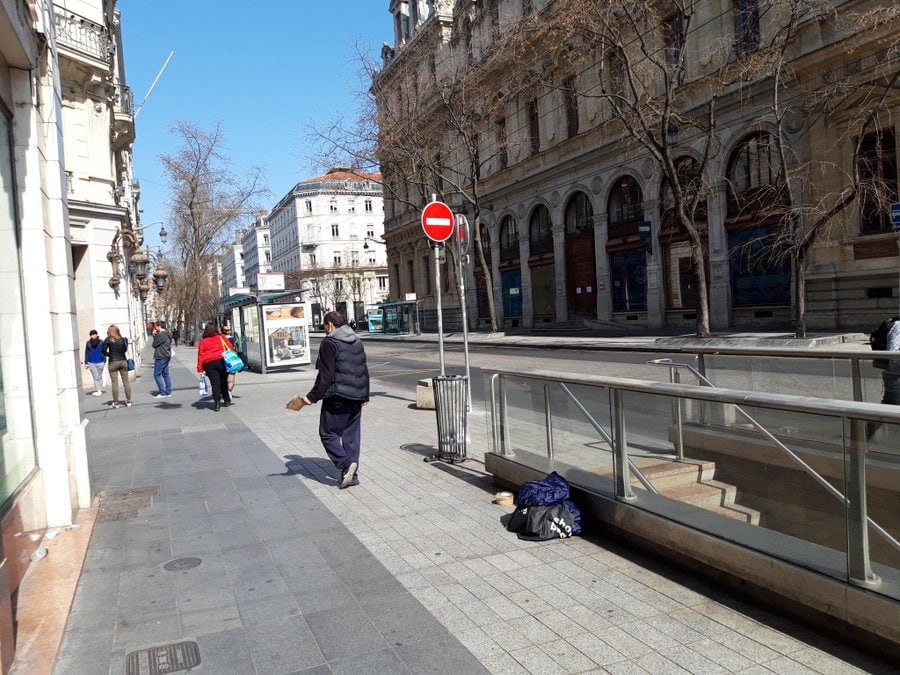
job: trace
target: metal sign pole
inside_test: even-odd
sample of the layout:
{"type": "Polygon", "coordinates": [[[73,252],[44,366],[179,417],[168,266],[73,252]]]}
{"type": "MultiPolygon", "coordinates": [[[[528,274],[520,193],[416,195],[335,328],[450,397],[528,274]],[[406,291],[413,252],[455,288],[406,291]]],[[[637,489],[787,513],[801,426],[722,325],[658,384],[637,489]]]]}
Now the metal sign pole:
{"type": "Polygon", "coordinates": [[[445,376],[445,361],[444,350],[443,327],[442,305],[440,279],[440,250],[441,244],[435,243],[434,249],[435,267],[435,286],[436,300],[439,347],[440,371],[441,377],[445,376]]]}
{"type": "Polygon", "coordinates": [[[457,236],[458,288],[462,323],[465,369],[467,380],[467,411],[471,411],[472,407],[471,381],[469,355],[465,275],[465,259],[469,240],[468,223],[465,215],[457,215],[457,236]]]}

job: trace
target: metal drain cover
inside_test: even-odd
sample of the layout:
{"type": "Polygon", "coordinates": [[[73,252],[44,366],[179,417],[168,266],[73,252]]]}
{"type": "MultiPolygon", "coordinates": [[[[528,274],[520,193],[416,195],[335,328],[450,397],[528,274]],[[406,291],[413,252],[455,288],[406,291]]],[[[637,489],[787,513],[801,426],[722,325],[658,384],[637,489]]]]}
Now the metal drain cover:
{"type": "Polygon", "coordinates": [[[126,675],[162,675],[187,670],[199,665],[201,661],[197,642],[191,641],[177,643],[154,647],[129,653],[126,658],[126,675]]]}
{"type": "Polygon", "coordinates": [[[166,571],[182,571],[191,569],[199,566],[202,562],[200,558],[192,557],[186,557],[169,561],[163,566],[166,571]]]}

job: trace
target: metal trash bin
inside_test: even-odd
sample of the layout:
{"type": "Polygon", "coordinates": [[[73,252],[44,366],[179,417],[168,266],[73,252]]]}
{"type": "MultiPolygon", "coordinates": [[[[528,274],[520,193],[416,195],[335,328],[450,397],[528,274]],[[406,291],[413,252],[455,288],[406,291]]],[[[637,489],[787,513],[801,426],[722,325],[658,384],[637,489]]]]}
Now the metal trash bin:
{"type": "Polygon", "coordinates": [[[432,378],[438,433],[438,452],[437,459],[450,462],[461,462],[466,460],[467,416],[467,405],[468,377],[459,375],[439,376],[432,378]]]}

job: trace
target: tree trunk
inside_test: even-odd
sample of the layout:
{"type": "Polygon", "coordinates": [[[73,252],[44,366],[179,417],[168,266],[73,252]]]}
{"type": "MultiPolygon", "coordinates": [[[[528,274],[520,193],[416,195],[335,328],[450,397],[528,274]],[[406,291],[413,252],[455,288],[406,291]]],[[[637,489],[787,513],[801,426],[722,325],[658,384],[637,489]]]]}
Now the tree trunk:
{"type": "Polygon", "coordinates": [[[793,281],[794,300],[793,298],[794,312],[795,337],[804,339],[807,335],[806,322],[805,287],[805,257],[801,251],[793,257],[792,263],[793,281]]]}
{"type": "MultiPolygon", "coordinates": [[[[478,262],[484,275],[491,328],[491,332],[497,332],[498,328],[494,298],[492,273],[486,261],[483,250],[484,244],[479,233],[476,237],[476,253],[478,258],[478,262]]],[[[480,227],[479,219],[475,217],[476,228],[480,227]]]]}
{"type": "Polygon", "coordinates": [[[691,260],[697,287],[696,296],[696,328],[697,336],[703,338],[710,337],[709,305],[705,263],[705,257],[703,251],[702,241],[697,242],[691,242],[691,260]]]}

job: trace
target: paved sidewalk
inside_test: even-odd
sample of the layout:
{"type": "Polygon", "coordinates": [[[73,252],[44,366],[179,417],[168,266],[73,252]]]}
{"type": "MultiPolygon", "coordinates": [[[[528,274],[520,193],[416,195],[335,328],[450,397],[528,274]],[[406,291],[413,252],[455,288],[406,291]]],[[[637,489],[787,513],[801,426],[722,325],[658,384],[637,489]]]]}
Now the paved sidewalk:
{"type": "Polygon", "coordinates": [[[740,602],[691,577],[603,537],[540,543],[520,541],[499,526],[504,511],[489,503],[494,488],[480,461],[486,419],[481,411],[473,413],[473,461],[457,466],[422,463],[435,438],[434,413],[414,409],[414,399],[404,391],[374,383],[372,403],[364,410],[361,486],[341,491],[317,438],[318,407],[291,414],[282,407],[291,394],[308,391],[315,373],[309,366],[296,373],[238,375],[234,406],[215,413],[197,399],[193,349],[181,347],[173,374],[176,396],[160,402],[148,396],[154,385],[147,367],[135,386],[135,407],[109,411],[89,396],[89,449],[95,485],[104,497],[55,671],[69,673],[124,672],[126,653],[185,640],[196,640],[202,661],[197,671],[215,673],[356,672],[360,673],[491,672],[498,673],[889,672],[884,664],[779,617],[740,602]],[[170,573],[161,565],[182,556],[201,558],[199,567],[170,573]]]}

